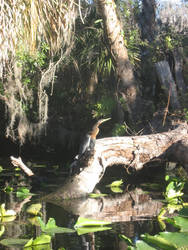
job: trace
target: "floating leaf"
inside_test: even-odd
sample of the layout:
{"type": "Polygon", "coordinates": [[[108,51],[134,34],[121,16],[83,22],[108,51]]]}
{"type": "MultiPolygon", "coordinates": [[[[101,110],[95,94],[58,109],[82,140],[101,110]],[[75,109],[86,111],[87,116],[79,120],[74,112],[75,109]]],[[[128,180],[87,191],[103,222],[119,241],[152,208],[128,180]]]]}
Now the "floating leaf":
{"type": "Polygon", "coordinates": [[[175,250],[177,249],[175,245],[169,241],[162,237],[158,235],[152,236],[148,234],[144,234],[143,236],[142,234],[142,239],[148,243],[153,245],[156,246],[157,246],[162,249],[171,250],[175,250]]]}
{"type": "Polygon", "coordinates": [[[35,215],[39,214],[39,212],[42,207],[43,206],[39,203],[35,204],[33,204],[28,207],[26,211],[26,212],[30,214],[35,215]]]}
{"type": "Polygon", "coordinates": [[[188,232],[188,218],[177,216],[173,218],[176,225],[179,227],[181,232],[188,232]]]}
{"type": "Polygon", "coordinates": [[[40,217],[37,217],[39,223],[41,227],[41,230],[46,233],[50,235],[53,235],[57,233],[72,233],[76,231],[68,228],[66,228],[56,226],[56,222],[55,222],[54,218],[49,218],[49,219],[46,225],[45,224],[40,217]]]}
{"type": "Polygon", "coordinates": [[[0,245],[1,244],[5,246],[12,246],[17,245],[22,246],[28,242],[28,239],[24,239],[10,238],[6,238],[8,239],[4,239],[0,241],[0,245]]]}
{"type": "Polygon", "coordinates": [[[75,229],[82,227],[93,226],[100,226],[112,224],[109,222],[102,221],[91,219],[80,217],[79,217],[75,225],[74,226],[75,229]]]}
{"type": "Polygon", "coordinates": [[[98,193],[100,194],[96,193],[98,194],[92,193],[91,193],[88,195],[92,198],[98,198],[103,197],[108,195],[106,194],[98,193]]]}
{"type": "Polygon", "coordinates": [[[33,193],[30,193],[29,189],[28,189],[24,187],[20,187],[22,188],[18,188],[16,193],[16,197],[23,199],[24,199],[29,196],[34,195],[33,193]]]}
{"type": "Polygon", "coordinates": [[[51,236],[49,235],[43,234],[32,241],[34,242],[32,244],[33,246],[38,245],[46,244],[50,244],[51,240],[51,236]]]}
{"type": "Polygon", "coordinates": [[[137,240],[139,241],[136,241],[136,248],[134,249],[145,250],[156,250],[156,248],[151,246],[152,245],[149,245],[145,242],[141,240],[137,240]]]}
{"type": "Polygon", "coordinates": [[[5,208],[5,204],[3,204],[5,203],[1,204],[0,209],[0,218],[1,222],[9,222],[15,220],[16,216],[16,212],[13,210],[6,210],[5,208]]]}
{"type": "Polygon", "coordinates": [[[28,247],[32,246],[33,242],[33,238],[31,238],[24,246],[24,247],[28,247]]]}
{"type": "Polygon", "coordinates": [[[117,187],[122,185],[123,183],[122,179],[120,180],[115,181],[108,185],[106,186],[109,187],[117,187]]]}
{"type": "Polygon", "coordinates": [[[129,246],[133,246],[132,240],[124,235],[121,234],[120,233],[119,238],[124,240],[128,245],[129,246]]]}
{"type": "Polygon", "coordinates": [[[111,187],[111,191],[115,193],[123,193],[123,191],[120,187],[112,186],[111,187]]]}
{"type": "Polygon", "coordinates": [[[0,230],[0,236],[2,236],[5,231],[5,226],[3,225],[1,225],[0,230]]]}
{"type": "Polygon", "coordinates": [[[176,249],[182,248],[187,249],[188,247],[188,233],[182,232],[161,232],[159,236],[163,238],[172,244],[174,244],[176,247],[176,249]]]}
{"type": "Polygon", "coordinates": [[[79,236],[80,235],[81,235],[93,232],[103,231],[113,229],[110,227],[100,227],[102,226],[98,227],[97,226],[93,227],[80,227],[76,229],[76,230],[79,236]]]}
{"type": "Polygon", "coordinates": [[[10,222],[15,220],[16,218],[16,216],[4,216],[6,217],[1,217],[1,222],[5,223],[6,222],[10,222]]]}

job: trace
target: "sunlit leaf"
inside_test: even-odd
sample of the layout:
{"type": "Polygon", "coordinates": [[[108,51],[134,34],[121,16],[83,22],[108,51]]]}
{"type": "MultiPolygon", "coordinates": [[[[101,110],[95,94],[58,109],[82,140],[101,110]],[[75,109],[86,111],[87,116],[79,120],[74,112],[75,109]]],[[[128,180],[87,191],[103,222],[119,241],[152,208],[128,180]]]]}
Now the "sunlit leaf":
{"type": "Polygon", "coordinates": [[[55,221],[54,218],[49,218],[49,219],[46,225],[45,224],[40,217],[38,217],[38,221],[41,227],[41,230],[46,233],[52,235],[56,234],[57,233],[72,233],[76,231],[68,228],[59,227],[57,226],[55,221]]]}
{"type": "Polygon", "coordinates": [[[44,232],[51,235],[59,233],[73,233],[76,231],[74,230],[69,228],[57,227],[59,226],[56,227],[47,229],[46,228],[44,232]]]}
{"type": "Polygon", "coordinates": [[[151,243],[153,245],[163,249],[170,250],[175,250],[177,249],[176,246],[169,241],[160,236],[157,235],[153,236],[152,236],[148,234],[145,234],[141,236],[143,240],[150,244],[151,243]]]}
{"type": "Polygon", "coordinates": [[[5,204],[3,204],[5,203],[1,204],[0,209],[0,218],[1,222],[7,222],[15,220],[16,216],[16,212],[13,210],[6,210],[5,208],[5,204]]]}
{"type": "Polygon", "coordinates": [[[0,205],[0,216],[4,216],[6,211],[5,208],[5,203],[4,203],[0,205]]]}
{"type": "Polygon", "coordinates": [[[32,246],[33,240],[33,238],[31,238],[24,246],[24,247],[28,247],[32,246]]]}
{"type": "Polygon", "coordinates": [[[0,166],[0,172],[2,172],[4,170],[2,166],[0,166]]]}
{"type": "Polygon", "coordinates": [[[89,197],[93,198],[97,198],[107,196],[107,194],[98,193],[100,194],[96,193],[98,194],[92,193],[91,194],[90,192],[89,197]]]}
{"type": "Polygon", "coordinates": [[[51,236],[49,235],[43,234],[32,241],[34,242],[32,244],[33,246],[36,245],[49,244],[51,241],[51,236]]]}
{"type": "Polygon", "coordinates": [[[76,230],[79,236],[80,235],[81,235],[93,232],[103,231],[113,229],[110,227],[100,227],[102,226],[98,227],[100,226],[96,226],[94,227],[82,227],[76,228],[76,230]]]}
{"type": "Polygon", "coordinates": [[[117,187],[122,185],[123,184],[123,180],[122,179],[120,180],[115,181],[108,185],[106,186],[111,187],[117,187]]]}
{"type": "Polygon", "coordinates": [[[149,245],[145,242],[141,240],[137,240],[139,241],[136,241],[136,248],[134,249],[141,250],[156,250],[156,248],[149,245]]]}
{"type": "Polygon", "coordinates": [[[39,212],[42,207],[43,206],[39,203],[35,204],[33,204],[28,207],[26,211],[26,212],[30,214],[35,215],[39,214],[39,212]]]}
{"type": "Polygon", "coordinates": [[[28,189],[24,187],[20,187],[22,188],[18,188],[16,194],[17,197],[20,198],[24,199],[29,196],[34,195],[33,193],[30,193],[29,189],[28,189]]]}
{"type": "Polygon", "coordinates": [[[166,240],[172,244],[176,246],[176,249],[182,248],[187,249],[188,247],[188,233],[182,232],[161,232],[160,235],[160,237],[162,237],[166,240]]]}
{"type": "Polygon", "coordinates": [[[188,218],[177,216],[173,218],[176,225],[180,227],[180,231],[183,232],[188,232],[188,218]]]}
{"type": "Polygon", "coordinates": [[[166,225],[163,220],[159,219],[158,218],[158,222],[161,230],[164,231],[166,229],[166,225]]]}
{"type": "Polygon", "coordinates": [[[22,246],[28,242],[28,239],[24,239],[10,238],[6,238],[8,239],[4,239],[0,241],[0,245],[1,244],[5,246],[14,246],[14,245],[18,246],[22,246]]]}
{"type": "Polygon", "coordinates": [[[8,186],[4,188],[4,192],[9,193],[11,193],[13,191],[13,187],[9,186],[8,186]]]}
{"type": "Polygon", "coordinates": [[[44,231],[46,227],[46,225],[41,218],[42,217],[35,217],[37,220],[40,226],[42,231],[44,231]]]}
{"type": "Polygon", "coordinates": [[[112,192],[117,193],[123,193],[123,191],[120,187],[112,186],[111,189],[112,192]]]}
{"type": "Polygon", "coordinates": [[[1,222],[5,223],[8,222],[14,221],[16,218],[16,216],[5,216],[0,218],[1,222]]]}
{"type": "Polygon", "coordinates": [[[74,226],[75,230],[76,229],[80,227],[95,226],[100,226],[112,224],[109,222],[101,221],[92,219],[82,218],[84,217],[79,217],[75,225],[74,226]]]}
{"type": "Polygon", "coordinates": [[[2,236],[4,234],[5,230],[5,226],[3,225],[1,225],[0,230],[0,236],[2,236]]]}
{"type": "Polygon", "coordinates": [[[124,240],[128,245],[128,246],[132,245],[131,246],[133,245],[132,240],[124,235],[121,234],[120,233],[119,238],[124,240]]]}

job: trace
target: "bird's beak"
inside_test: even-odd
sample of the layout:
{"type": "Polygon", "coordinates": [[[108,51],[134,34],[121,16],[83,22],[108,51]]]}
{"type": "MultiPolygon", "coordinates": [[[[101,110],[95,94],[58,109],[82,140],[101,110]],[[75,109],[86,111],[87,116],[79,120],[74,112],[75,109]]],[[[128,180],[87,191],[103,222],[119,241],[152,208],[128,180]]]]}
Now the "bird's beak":
{"type": "Polygon", "coordinates": [[[112,118],[107,118],[105,119],[101,119],[100,124],[111,119],[112,118]]]}

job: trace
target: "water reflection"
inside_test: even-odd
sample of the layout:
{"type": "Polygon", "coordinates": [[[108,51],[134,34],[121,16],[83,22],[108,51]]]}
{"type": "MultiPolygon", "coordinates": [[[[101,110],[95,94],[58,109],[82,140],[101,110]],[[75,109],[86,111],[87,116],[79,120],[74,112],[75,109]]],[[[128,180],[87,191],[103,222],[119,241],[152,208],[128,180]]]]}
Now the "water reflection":
{"type": "MultiPolygon", "coordinates": [[[[117,236],[122,233],[136,241],[140,236],[141,233],[146,233],[155,234],[159,230],[158,225],[154,218],[158,215],[162,204],[158,197],[159,193],[155,192],[146,193],[139,185],[131,189],[124,186],[124,192],[121,194],[109,195],[105,197],[101,197],[96,199],[92,198],[87,198],[68,200],[62,200],[61,193],[61,188],[59,188],[54,192],[48,195],[41,195],[41,199],[39,196],[27,197],[24,201],[17,198],[15,192],[18,185],[30,187],[37,192],[41,194],[42,189],[49,193],[49,190],[53,190],[55,184],[60,185],[57,181],[57,177],[50,173],[53,179],[46,178],[46,183],[41,183],[37,186],[34,186],[32,181],[29,181],[27,177],[23,175],[18,176],[12,175],[6,180],[7,186],[12,186],[14,191],[9,193],[1,192],[0,199],[1,204],[5,203],[7,209],[13,209],[18,211],[15,222],[5,223],[5,232],[0,240],[4,238],[35,238],[41,234],[41,227],[31,224],[30,217],[26,212],[27,207],[33,203],[42,202],[42,212],[41,216],[45,224],[50,217],[55,219],[57,226],[73,228],[78,216],[113,222],[111,230],[86,234],[78,237],[77,233],[56,234],[52,241],[51,249],[55,250],[63,248],[71,250],[89,250],[100,249],[117,250],[126,249],[126,243],[117,236]],[[48,183],[53,184],[53,187],[48,188],[48,183]]],[[[0,246],[0,249],[18,250],[23,248],[18,246],[14,247],[8,247],[0,246]]],[[[108,183],[112,182],[108,178],[108,183]]],[[[63,179],[59,180],[62,184],[63,179]]]]}

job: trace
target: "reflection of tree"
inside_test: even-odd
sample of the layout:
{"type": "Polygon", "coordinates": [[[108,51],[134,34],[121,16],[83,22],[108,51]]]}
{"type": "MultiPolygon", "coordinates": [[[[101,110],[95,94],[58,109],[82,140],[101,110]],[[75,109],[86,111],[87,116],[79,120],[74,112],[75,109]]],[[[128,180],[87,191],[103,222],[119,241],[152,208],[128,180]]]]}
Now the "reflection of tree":
{"type": "MultiPolygon", "coordinates": [[[[80,216],[82,217],[108,221],[117,223],[112,226],[114,230],[113,231],[93,233],[83,237],[79,240],[80,244],[84,243],[86,245],[94,248],[82,248],[85,249],[92,249],[94,250],[100,240],[104,242],[106,241],[105,246],[111,247],[108,249],[115,249],[117,250],[126,249],[125,243],[120,240],[117,234],[123,234],[130,238],[134,239],[138,238],[137,232],[146,232],[151,233],[153,229],[153,222],[150,221],[151,218],[157,216],[163,204],[159,200],[152,199],[151,195],[147,194],[139,188],[134,189],[136,190],[126,191],[124,194],[94,199],[90,198],[75,199],[69,200],[62,200],[61,195],[61,188],[55,192],[41,199],[45,201],[50,205],[54,204],[58,206],[58,211],[66,210],[68,213],[72,214],[71,219],[75,216],[80,216]],[[116,222],[120,222],[120,224],[116,222]]],[[[152,194],[153,198],[156,194],[152,194]]],[[[57,218],[57,220],[59,216],[59,211],[57,218]]]]}
{"type": "Polygon", "coordinates": [[[141,189],[137,188],[133,191],[127,192],[123,194],[112,197],[104,197],[96,199],[88,198],[77,199],[69,200],[62,200],[60,193],[61,189],[58,190],[57,193],[53,193],[43,198],[46,201],[57,205],[62,207],[66,210],[74,214],[74,215],[78,215],[82,217],[91,218],[113,222],[124,221],[132,221],[141,220],[145,218],[151,218],[157,215],[162,207],[162,203],[156,200],[152,200],[151,196],[144,193],[141,189]]]}

